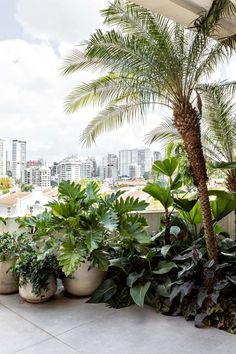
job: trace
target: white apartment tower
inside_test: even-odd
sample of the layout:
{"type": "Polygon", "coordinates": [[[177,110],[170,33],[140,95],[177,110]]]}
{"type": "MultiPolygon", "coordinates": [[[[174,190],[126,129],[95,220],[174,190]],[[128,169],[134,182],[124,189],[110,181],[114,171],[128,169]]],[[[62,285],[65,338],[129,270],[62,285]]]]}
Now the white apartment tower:
{"type": "Polygon", "coordinates": [[[80,178],[92,178],[93,174],[93,168],[94,170],[93,163],[92,161],[88,159],[88,160],[83,161],[79,162],[81,163],[80,176],[80,178]]]}
{"type": "Polygon", "coordinates": [[[132,180],[133,179],[141,177],[141,167],[139,165],[135,164],[131,164],[129,167],[129,176],[132,180]]]}
{"type": "Polygon", "coordinates": [[[121,150],[119,153],[119,174],[120,176],[124,176],[128,177],[129,175],[129,167],[131,163],[132,165],[132,150],[121,150]]]}
{"type": "Polygon", "coordinates": [[[6,175],[7,158],[6,141],[5,139],[0,138],[0,175],[1,177],[6,175]]]}
{"type": "Polygon", "coordinates": [[[59,162],[59,163],[57,167],[59,182],[64,181],[71,181],[78,182],[81,178],[81,161],[78,159],[74,157],[68,157],[59,162]]]}
{"type": "Polygon", "coordinates": [[[128,150],[121,150],[119,153],[119,172],[120,176],[126,176],[130,177],[130,165],[136,165],[140,166],[140,170],[141,176],[143,176],[144,172],[151,172],[152,162],[151,150],[149,149],[130,149],[128,150]]]}
{"type": "Polygon", "coordinates": [[[118,176],[118,156],[114,154],[110,154],[108,153],[107,155],[103,157],[102,164],[104,178],[108,178],[110,179],[117,180],[118,176]]]}
{"type": "Polygon", "coordinates": [[[19,180],[22,181],[24,177],[24,171],[26,167],[26,141],[14,140],[12,142],[12,175],[15,180],[19,180]]]}
{"type": "Polygon", "coordinates": [[[44,188],[45,187],[50,187],[51,183],[51,170],[48,168],[44,166],[40,166],[42,167],[30,167],[25,169],[24,172],[24,183],[44,188]]]}

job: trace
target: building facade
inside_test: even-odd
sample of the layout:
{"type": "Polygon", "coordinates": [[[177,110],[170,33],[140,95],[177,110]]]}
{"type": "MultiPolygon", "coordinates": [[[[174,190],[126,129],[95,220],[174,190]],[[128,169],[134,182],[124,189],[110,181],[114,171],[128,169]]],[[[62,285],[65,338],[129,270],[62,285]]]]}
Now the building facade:
{"type": "Polygon", "coordinates": [[[143,176],[145,171],[146,172],[151,172],[152,162],[151,150],[149,149],[130,149],[128,150],[121,150],[119,153],[119,175],[122,177],[131,177],[130,174],[130,166],[132,165],[136,165],[140,166],[140,175],[143,176]]]}
{"type": "Polygon", "coordinates": [[[58,181],[60,182],[64,180],[65,181],[71,181],[78,182],[81,178],[81,161],[78,159],[74,157],[68,157],[59,162],[57,167],[58,177],[58,181]]]}
{"type": "Polygon", "coordinates": [[[141,177],[141,167],[137,164],[131,164],[129,167],[129,176],[132,180],[133,179],[141,177]]]}
{"type": "Polygon", "coordinates": [[[51,173],[50,169],[44,166],[40,167],[34,167],[26,168],[24,171],[24,183],[27,184],[44,188],[45,187],[50,187],[51,183],[51,173]]]}
{"type": "Polygon", "coordinates": [[[81,166],[80,171],[80,179],[85,178],[92,178],[93,176],[93,162],[91,160],[87,159],[88,160],[82,161],[80,162],[81,166]]]}
{"type": "Polygon", "coordinates": [[[18,180],[22,182],[24,178],[24,171],[26,167],[26,141],[14,140],[12,142],[12,177],[16,180],[18,180]]]}
{"type": "Polygon", "coordinates": [[[117,180],[118,178],[118,157],[117,155],[108,153],[107,155],[103,157],[102,163],[103,175],[103,179],[108,179],[117,180]]]}

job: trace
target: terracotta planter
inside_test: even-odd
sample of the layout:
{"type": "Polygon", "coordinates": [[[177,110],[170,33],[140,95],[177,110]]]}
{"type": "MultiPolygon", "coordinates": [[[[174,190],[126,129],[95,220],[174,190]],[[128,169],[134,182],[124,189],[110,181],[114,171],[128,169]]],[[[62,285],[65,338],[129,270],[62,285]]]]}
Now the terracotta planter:
{"type": "Polygon", "coordinates": [[[69,293],[70,294],[77,296],[90,296],[102,282],[105,278],[106,276],[106,272],[93,268],[89,269],[90,265],[91,267],[91,262],[88,261],[80,265],[75,273],[74,272],[70,278],[64,278],[63,283],[65,291],[69,293]]]}
{"type": "Polygon", "coordinates": [[[55,277],[51,275],[49,278],[48,283],[48,288],[47,290],[43,290],[43,288],[40,294],[41,295],[37,295],[32,292],[32,287],[31,283],[28,283],[24,285],[19,287],[19,293],[22,298],[26,301],[32,303],[39,303],[47,301],[54,295],[57,289],[57,282],[55,277]]]}
{"type": "Polygon", "coordinates": [[[18,291],[18,287],[17,280],[14,274],[7,270],[11,267],[14,266],[15,262],[15,260],[10,260],[6,261],[0,261],[0,294],[8,294],[13,293],[18,291]]]}

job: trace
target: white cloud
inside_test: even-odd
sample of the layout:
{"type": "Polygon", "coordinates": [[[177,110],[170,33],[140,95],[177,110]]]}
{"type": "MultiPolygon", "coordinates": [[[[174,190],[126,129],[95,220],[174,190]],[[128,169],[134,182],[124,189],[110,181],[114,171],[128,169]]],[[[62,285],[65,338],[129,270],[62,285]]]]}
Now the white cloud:
{"type": "Polygon", "coordinates": [[[74,43],[78,44],[88,38],[89,35],[94,32],[94,30],[103,26],[103,20],[99,13],[99,11],[107,6],[109,0],[49,0],[45,1],[39,0],[18,0],[16,12],[16,18],[23,28],[25,33],[31,35],[33,38],[47,41],[66,42],[74,43]]]}
{"type": "Polygon", "coordinates": [[[97,145],[91,149],[87,150],[81,147],[79,143],[79,137],[90,119],[97,111],[91,107],[68,116],[63,112],[63,104],[66,96],[77,81],[91,78],[91,73],[82,73],[68,77],[62,77],[59,72],[60,59],[50,45],[29,43],[23,40],[10,40],[0,42],[0,83],[1,101],[0,105],[1,135],[9,140],[17,138],[26,140],[28,144],[28,158],[35,158],[42,157],[47,160],[57,160],[73,153],[77,153],[81,156],[95,155],[100,157],[107,152],[117,152],[120,148],[137,147],[143,145],[143,138],[146,132],[155,125],[156,117],[145,128],[141,125],[126,126],[117,131],[102,135],[97,141],[97,145]]]}

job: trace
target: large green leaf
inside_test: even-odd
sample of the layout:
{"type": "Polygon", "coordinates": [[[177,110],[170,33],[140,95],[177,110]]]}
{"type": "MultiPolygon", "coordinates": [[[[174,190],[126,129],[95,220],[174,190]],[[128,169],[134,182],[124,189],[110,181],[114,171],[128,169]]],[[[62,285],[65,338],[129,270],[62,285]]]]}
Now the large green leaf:
{"type": "Polygon", "coordinates": [[[171,190],[175,190],[179,189],[182,185],[183,184],[182,179],[182,175],[179,173],[178,173],[171,182],[171,190]]]}
{"type": "Polygon", "coordinates": [[[108,231],[113,232],[117,229],[118,223],[118,218],[117,213],[111,210],[108,210],[102,217],[100,222],[108,231]]]}
{"type": "Polygon", "coordinates": [[[137,241],[142,244],[148,244],[150,241],[150,237],[148,233],[144,228],[142,224],[138,223],[133,223],[129,222],[124,225],[123,226],[121,230],[121,234],[126,237],[136,239],[136,241],[137,241]]]}
{"type": "Polygon", "coordinates": [[[102,231],[94,229],[93,229],[86,231],[84,234],[85,237],[84,240],[85,243],[88,248],[89,252],[91,252],[99,247],[99,246],[103,240],[103,236],[104,236],[102,231]]]}
{"type": "Polygon", "coordinates": [[[191,210],[188,212],[181,211],[180,214],[183,219],[187,221],[191,224],[195,224],[196,225],[202,223],[202,215],[201,210],[200,203],[201,202],[197,201],[191,210]]]}
{"type": "Polygon", "coordinates": [[[197,201],[197,199],[192,200],[190,199],[178,198],[174,198],[175,207],[180,210],[187,212],[191,212],[189,211],[193,208],[197,201]]]}
{"type": "Polygon", "coordinates": [[[159,160],[155,161],[152,167],[152,170],[155,172],[163,174],[169,177],[171,177],[175,171],[179,163],[179,159],[176,157],[170,157],[167,159],[163,160],[159,160]]]}
{"type": "Polygon", "coordinates": [[[141,307],[145,306],[144,305],[145,296],[147,292],[148,291],[151,284],[151,282],[148,282],[144,285],[139,285],[135,286],[130,289],[130,294],[132,298],[137,305],[141,307]]]}
{"type": "Polygon", "coordinates": [[[231,193],[226,191],[220,190],[209,190],[209,192],[208,192],[210,196],[216,196],[217,198],[226,199],[232,200],[234,199],[234,195],[231,193]]]}
{"type": "Polygon", "coordinates": [[[99,194],[99,187],[97,183],[92,181],[93,182],[88,183],[85,189],[86,198],[85,201],[90,204],[96,202],[98,198],[99,194]]]}
{"type": "Polygon", "coordinates": [[[93,266],[94,266],[99,269],[103,271],[107,271],[108,268],[110,264],[109,257],[109,255],[101,250],[95,250],[92,254],[92,258],[93,266]]]}
{"type": "Polygon", "coordinates": [[[160,274],[165,274],[169,272],[174,268],[178,268],[177,267],[176,263],[169,261],[163,260],[158,263],[158,266],[156,270],[153,270],[153,273],[155,274],[162,275],[160,274]]]}
{"type": "Polygon", "coordinates": [[[229,214],[233,211],[236,210],[236,200],[232,200],[220,198],[215,198],[217,199],[210,201],[211,205],[212,211],[215,221],[217,221],[217,222],[229,214]]]}
{"type": "Polygon", "coordinates": [[[213,165],[212,166],[213,168],[218,169],[228,169],[226,170],[232,169],[236,169],[236,162],[234,161],[230,161],[232,162],[224,162],[216,163],[213,165]]]}
{"type": "Polygon", "coordinates": [[[106,279],[95,291],[91,297],[87,302],[90,303],[97,303],[106,302],[111,299],[114,294],[115,296],[116,290],[117,292],[117,287],[113,280],[111,279],[106,279]]]}
{"type": "Polygon", "coordinates": [[[152,196],[152,197],[160,202],[165,209],[169,208],[173,203],[173,199],[170,194],[170,188],[161,187],[160,185],[156,184],[149,184],[142,190],[145,192],[152,196]]]}
{"type": "Polygon", "coordinates": [[[127,197],[126,199],[120,198],[113,203],[113,207],[115,210],[119,215],[134,211],[140,211],[145,210],[148,205],[149,204],[144,201],[140,201],[137,197],[136,199],[132,197],[127,197]]]}
{"type": "Polygon", "coordinates": [[[62,268],[62,269],[66,276],[69,276],[74,273],[80,264],[81,262],[85,261],[87,257],[87,253],[86,251],[81,245],[77,244],[75,238],[71,235],[69,235],[66,241],[62,244],[58,258],[59,263],[62,268]]]}
{"type": "Polygon", "coordinates": [[[85,198],[85,194],[81,187],[81,185],[74,183],[76,182],[62,181],[59,185],[58,189],[59,195],[59,197],[67,201],[70,200],[77,200],[85,198]]]}
{"type": "Polygon", "coordinates": [[[133,272],[129,274],[126,280],[126,283],[128,287],[132,288],[133,284],[139,279],[143,276],[145,269],[143,269],[141,273],[133,272]]]}

